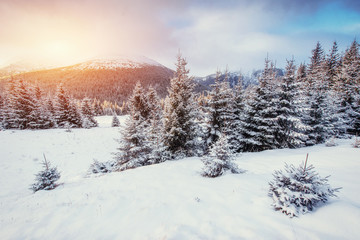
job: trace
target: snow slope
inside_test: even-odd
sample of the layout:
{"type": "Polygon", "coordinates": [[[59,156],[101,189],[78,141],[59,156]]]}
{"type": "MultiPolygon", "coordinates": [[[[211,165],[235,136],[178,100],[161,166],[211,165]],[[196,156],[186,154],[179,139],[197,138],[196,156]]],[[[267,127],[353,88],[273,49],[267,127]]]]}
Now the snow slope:
{"type": "MultiPolygon", "coordinates": [[[[116,151],[119,128],[110,128],[111,117],[99,117],[100,127],[91,129],[75,129],[70,133],[60,129],[34,131],[28,130],[0,131],[0,239],[360,239],[360,192],[359,186],[360,164],[360,149],[351,148],[352,140],[341,140],[338,147],[327,148],[323,145],[293,150],[286,149],[244,154],[237,159],[236,163],[248,172],[239,175],[229,174],[213,179],[200,177],[202,162],[197,158],[189,158],[101,176],[86,176],[89,165],[95,160],[106,161],[112,158],[111,152],[116,151]],[[305,158],[309,152],[309,161],[322,176],[331,175],[329,182],[333,187],[343,187],[336,198],[313,212],[293,219],[273,210],[271,206],[272,200],[267,195],[269,182],[275,169],[283,168],[285,162],[299,165],[305,158]],[[29,189],[35,178],[34,174],[40,170],[43,152],[53,166],[57,166],[62,175],[60,181],[62,185],[51,191],[39,191],[34,194],[29,189]]],[[[120,120],[124,125],[124,117],[120,120]]]]}

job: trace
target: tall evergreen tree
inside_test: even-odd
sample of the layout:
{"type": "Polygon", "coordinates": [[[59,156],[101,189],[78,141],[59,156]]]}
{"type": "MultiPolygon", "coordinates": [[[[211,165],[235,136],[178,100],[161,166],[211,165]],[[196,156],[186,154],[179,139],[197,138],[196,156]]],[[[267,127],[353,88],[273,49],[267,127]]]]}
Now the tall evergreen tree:
{"type": "Polygon", "coordinates": [[[230,129],[230,125],[233,119],[233,106],[232,108],[233,100],[233,95],[228,82],[227,71],[225,74],[225,78],[222,82],[220,79],[221,74],[218,70],[216,74],[215,83],[211,86],[212,90],[209,94],[209,101],[207,109],[208,120],[207,141],[207,145],[210,146],[217,141],[222,132],[227,135],[231,133],[230,129]]]}
{"type": "Polygon", "coordinates": [[[150,111],[145,94],[144,90],[138,81],[135,87],[131,96],[128,101],[129,111],[129,116],[123,129],[121,133],[122,137],[120,141],[120,147],[117,149],[120,151],[115,154],[116,165],[116,169],[121,171],[146,165],[148,166],[151,152],[151,147],[148,141],[147,137],[149,133],[149,124],[148,120],[150,111]]]}
{"type": "Polygon", "coordinates": [[[167,148],[164,143],[163,128],[163,121],[162,110],[159,98],[154,88],[150,87],[146,95],[147,102],[149,107],[148,128],[148,133],[147,138],[149,145],[151,149],[151,153],[149,156],[149,164],[153,164],[161,162],[168,160],[170,154],[167,150],[167,148]]]}
{"type": "Polygon", "coordinates": [[[83,127],[87,128],[96,127],[98,126],[98,124],[94,117],[95,115],[94,111],[92,107],[91,100],[88,98],[86,98],[82,100],[81,107],[81,114],[83,118],[83,127]]]}
{"type": "Polygon", "coordinates": [[[113,116],[112,120],[111,127],[119,127],[120,126],[120,122],[115,111],[113,111],[113,116]]]}
{"type": "Polygon", "coordinates": [[[6,102],[5,98],[1,92],[0,93],[0,130],[4,129],[5,127],[5,115],[6,109],[5,111],[6,106],[6,102]]]}
{"type": "Polygon", "coordinates": [[[51,128],[55,126],[55,123],[52,114],[47,108],[47,107],[43,102],[43,95],[41,90],[37,85],[34,89],[33,94],[34,95],[33,100],[33,109],[29,117],[30,121],[28,127],[34,129],[46,129],[51,128]]]}
{"type": "Polygon", "coordinates": [[[338,88],[340,100],[339,112],[342,117],[347,129],[347,133],[354,135],[360,134],[360,69],[360,63],[359,44],[354,40],[349,49],[347,49],[343,58],[341,68],[339,74],[337,78],[338,82],[338,88]]]}
{"type": "Polygon", "coordinates": [[[82,127],[82,119],[78,108],[75,102],[70,97],[65,90],[62,84],[60,84],[56,92],[55,97],[55,119],[57,123],[58,126],[63,128],[67,126],[74,127],[82,127]]]}
{"type": "Polygon", "coordinates": [[[31,114],[35,107],[34,103],[35,101],[34,97],[30,91],[30,86],[21,79],[17,82],[14,92],[12,94],[12,107],[14,120],[13,120],[16,124],[17,128],[23,129],[30,128],[29,124],[31,121],[31,114]]]}
{"type": "Polygon", "coordinates": [[[170,152],[175,156],[191,156],[196,154],[194,150],[196,147],[196,133],[197,128],[195,120],[198,107],[194,97],[194,87],[193,78],[189,76],[189,71],[186,67],[188,62],[179,54],[177,58],[175,77],[171,79],[169,93],[168,98],[167,96],[164,117],[164,142],[170,152]]]}
{"type": "Polygon", "coordinates": [[[341,62],[340,54],[338,52],[338,46],[336,41],[335,41],[330,52],[326,57],[325,62],[325,69],[327,76],[327,78],[329,82],[329,86],[333,88],[336,86],[336,77],[338,74],[340,70],[340,66],[341,62]]]}
{"type": "Polygon", "coordinates": [[[251,151],[255,152],[279,147],[279,143],[275,140],[275,134],[279,129],[277,121],[277,108],[278,104],[277,91],[275,87],[275,76],[274,67],[267,58],[265,61],[265,68],[263,73],[259,80],[260,85],[256,87],[256,91],[254,97],[249,101],[245,112],[245,116],[242,128],[242,134],[243,138],[241,141],[241,151],[251,151]]]}
{"type": "Polygon", "coordinates": [[[299,85],[295,78],[295,68],[294,59],[287,61],[286,72],[284,77],[282,78],[279,90],[279,100],[278,115],[277,120],[279,127],[279,131],[275,132],[275,137],[276,141],[280,144],[280,147],[285,147],[294,148],[304,146],[306,141],[307,136],[303,134],[307,128],[301,121],[300,112],[300,108],[301,100],[299,103],[300,96],[299,89],[299,85]]]}
{"type": "Polygon", "coordinates": [[[322,143],[332,134],[332,129],[330,116],[330,112],[328,102],[328,92],[329,90],[328,81],[326,81],[326,73],[325,68],[324,53],[320,43],[318,42],[316,46],[312,51],[311,61],[309,65],[307,75],[307,79],[308,83],[305,89],[307,91],[306,95],[307,101],[305,102],[307,110],[304,114],[303,122],[309,126],[308,130],[305,133],[308,137],[307,145],[311,145],[315,144],[322,143]]]}
{"type": "Polygon", "coordinates": [[[245,108],[244,91],[242,87],[242,77],[240,74],[239,78],[238,83],[234,88],[232,105],[233,111],[233,118],[230,124],[230,128],[231,134],[227,136],[230,144],[230,149],[235,152],[240,152],[241,150],[241,142],[243,137],[242,134],[242,128],[245,116],[245,108]]]}
{"type": "Polygon", "coordinates": [[[325,60],[324,51],[320,43],[321,42],[317,42],[316,46],[312,51],[312,55],[310,59],[310,64],[308,65],[307,82],[308,86],[306,87],[309,89],[314,89],[318,86],[313,86],[316,84],[323,81],[323,80],[325,76],[324,72],[325,64],[325,60]]]}

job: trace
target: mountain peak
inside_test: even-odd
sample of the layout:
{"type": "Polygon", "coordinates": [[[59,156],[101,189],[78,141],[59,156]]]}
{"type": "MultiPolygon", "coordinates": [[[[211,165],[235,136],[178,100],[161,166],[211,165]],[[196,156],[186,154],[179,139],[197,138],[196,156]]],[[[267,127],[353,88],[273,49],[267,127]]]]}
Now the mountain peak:
{"type": "Polygon", "coordinates": [[[146,66],[162,66],[162,65],[154,60],[151,59],[144,56],[130,55],[131,56],[125,55],[117,55],[115,56],[104,56],[95,58],[79,64],[75,65],[74,64],[74,68],[83,70],[86,69],[108,69],[129,68],[140,68],[146,66]]]}

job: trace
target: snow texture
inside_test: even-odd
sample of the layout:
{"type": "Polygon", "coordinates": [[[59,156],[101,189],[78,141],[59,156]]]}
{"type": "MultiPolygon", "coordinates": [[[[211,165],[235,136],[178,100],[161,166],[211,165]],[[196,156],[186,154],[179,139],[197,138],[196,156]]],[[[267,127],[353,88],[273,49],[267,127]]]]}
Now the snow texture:
{"type": "MultiPolygon", "coordinates": [[[[100,126],[89,129],[72,129],[72,132],[66,132],[62,129],[34,130],[6,130],[0,132],[0,239],[247,239],[274,239],[278,240],[313,239],[360,239],[360,195],[358,178],[360,173],[360,150],[352,146],[354,139],[338,139],[338,146],[329,148],[321,145],[298,149],[271,150],[255,153],[244,153],[233,161],[248,172],[242,174],[226,174],[218,178],[203,178],[199,172],[203,164],[199,158],[195,157],[166,162],[121,172],[114,172],[103,175],[96,174],[86,177],[90,164],[96,160],[100,162],[106,162],[112,159],[111,153],[118,147],[119,129],[111,127],[112,116],[95,118],[100,126]],[[343,186],[337,198],[331,198],[326,205],[298,218],[289,218],[271,208],[272,200],[268,195],[268,182],[272,180],[272,172],[283,168],[284,162],[296,165],[305,160],[306,153],[310,153],[309,163],[313,164],[321,176],[331,175],[330,182],[332,186],[343,186]],[[61,185],[50,191],[40,191],[33,193],[28,187],[34,180],[34,175],[40,170],[43,153],[61,173],[61,185]]],[[[121,123],[124,124],[124,117],[119,117],[121,123]]]]}

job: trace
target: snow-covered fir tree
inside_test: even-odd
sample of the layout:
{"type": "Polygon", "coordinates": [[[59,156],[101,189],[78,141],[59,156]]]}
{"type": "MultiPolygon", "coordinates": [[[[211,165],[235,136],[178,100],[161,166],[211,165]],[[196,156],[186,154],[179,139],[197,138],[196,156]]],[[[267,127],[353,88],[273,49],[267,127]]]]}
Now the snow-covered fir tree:
{"type": "Polygon", "coordinates": [[[11,94],[12,115],[13,116],[9,116],[13,118],[11,121],[15,124],[14,128],[25,129],[30,128],[29,124],[31,120],[31,114],[35,107],[34,102],[35,101],[34,97],[30,91],[29,92],[30,86],[21,79],[16,82],[14,91],[11,94]]]}
{"type": "Polygon", "coordinates": [[[328,102],[329,98],[328,93],[329,90],[328,81],[326,81],[326,76],[324,54],[323,50],[319,41],[316,46],[312,51],[312,55],[310,64],[309,64],[306,78],[307,82],[305,90],[306,90],[306,100],[304,104],[306,108],[306,110],[303,115],[303,122],[309,126],[305,133],[308,137],[306,144],[311,145],[322,143],[329,137],[333,135],[333,130],[330,113],[331,113],[328,102]]]}
{"type": "Polygon", "coordinates": [[[325,77],[324,75],[325,59],[324,51],[320,43],[321,42],[317,42],[316,46],[312,51],[312,55],[310,59],[310,62],[307,69],[307,75],[306,73],[307,79],[306,77],[307,83],[307,89],[311,89],[310,90],[314,89],[314,85],[319,82],[323,80],[325,77]]]}
{"type": "Polygon", "coordinates": [[[65,90],[62,84],[60,84],[57,89],[55,96],[55,102],[54,106],[55,110],[55,119],[57,123],[58,126],[63,128],[66,126],[74,127],[78,127],[78,128],[82,127],[82,119],[78,108],[76,104],[73,99],[70,98],[70,97],[65,90]]]}
{"type": "Polygon", "coordinates": [[[196,140],[198,129],[199,129],[196,122],[196,115],[198,111],[198,107],[194,97],[194,87],[193,78],[189,76],[189,71],[186,67],[188,62],[179,54],[177,58],[175,77],[171,79],[169,91],[169,94],[165,101],[164,118],[164,143],[173,156],[173,157],[186,156],[191,156],[196,155],[196,140]]]}
{"type": "Polygon", "coordinates": [[[336,196],[335,193],[341,188],[332,188],[328,183],[328,177],[321,178],[312,165],[307,166],[306,162],[298,167],[291,165],[285,164],[285,171],[278,170],[273,173],[274,180],[270,182],[269,196],[273,198],[273,205],[274,209],[292,217],[312,211],[321,202],[326,203],[330,197],[336,196]]]}
{"type": "Polygon", "coordinates": [[[234,158],[233,154],[228,142],[229,142],[225,134],[221,134],[216,142],[211,146],[209,150],[209,154],[203,157],[202,160],[204,164],[202,175],[206,177],[217,177],[223,174],[226,170],[230,170],[233,173],[241,173],[245,171],[239,169],[237,165],[233,162],[234,158]]]}
{"type": "Polygon", "coordinates": [[[254,97],[248,101],[248,103],[245,109],[245,115],[241,131],[243,138],[241,141],[241,151],[250,151],[255,152],[279,147],[279,143],[275,140],[275,134],[279,129],[277,121],[277,110],[278,104],[277,91],[275,81],[275,76],[274,67],[267,58],[265,61],[265,69],[259,80],[260,84],[256,89],[254,97]]]}
{"type": "Polygon", "coordinates": [[[83,120],[83,127],[86,128],[97,127],[98,125],[98,124],[94,117],[95,115],[94,111],[92,107],[91,101],[89,98],[85,98],[82,100],[81,107],[81,113],[83,120]]]}
{"type": "Polygon", "coordinates": [[[12,76],[8,81],[5,87],[5,94],[4,92],[5,101],[4,99],[5,104],[3,110],[3,126],[5,129],[14,128],[18,128],[18,125],[16,121],[15,112],[13,109],[15,109],[16,103],[16,86],[17,82],[12,76]]]}
{"type": "Polygon", "coordinates": [[[100,100],[96,99],[94,99],[93,102],[92,106],[93,106],[95,116],[100,116],[104,114],[103,110],[100,103],[100,100]]]}
{"type": "Polygon", "coordinates": [[[5,127],[5,122],[6,102],[4,95],[0,92],[0,130],[3,130],[5,127]]]}
{"type": "Polygon", "coordinates": [[[76,100],[71,98],[70,104],[69,121],[70,125],[73,129],[73,127],[79,128],[83,127],[83,119],[81,114],[81,110],[76,100]]]}
{"type": "Polygon", "coordinates": [[[336,40],[333,44],[332,48],[328,55],[326,56],[325,61],[325,69],[327,77],[329,87],[331,88],[335,88],[337,84],[336,83],[336,77],[339,73],[341,64],[341,59],[340,55],[338,51],[338,46],[336,40]]]}
{"type": "Polygon", "coordinates": [[[121,171],[142,166],[149,164],[150,155],[152,151],[151,146],[148,140],[149,130],[149,107],[145,93],[142,87],[138,81],[135,87],[131,96],[128,101],[129,111],[129,115],[123,128],[121,132],[122,137],[120,141],[119,140],[120,145],[119,150],[115,155],[116,164],[115,168],[119,171],[121,171]]]}
{"type": "Polygon", "coordinates": [[[241,150],[241,142],[243,137],[242,134],[242,126],[245,116],[245,108],[244,91],[242,87],[242,77],[240,74],[239,79],[237,85],[235,85],[233,91],[232,110],[233,116],[232,114],[232,119],[229,126],[230,134],[229,133],[228,138],[230,145],[230,149],[234,152],[240,152],[241,150]]]}
{"type": "Polygon", "coordinates": [[[44,129],[54,127],[54,122],[52,118],[52,114],[47,110],[43,103],[42,97],[42,93],[39,87],[34,87],[21,79],[17,80],[11,78],[8,83],[6,89],[6,105],[3,111],[3,126],[6,128],[29,129],[27,128],[36,129],[44,129]]]}
{"type": "Polygon", "coordinates": [[[115,111],[113,111],[113,115],[112,120],[111,127],[119,127],[120,126],[120,122],[115,111]]]}
{"type": "Polygon", "coordinates": [[[147,138],[151,149],[151,153],[149,156],[149,163],[152,164],[159,163],[168,160],[170,157],[170,152],[168,152],[167,148],[164,143],[163,128],[163,118],[162,114],[163,110],[161,107],[160,100],[154,88],[150,87],[147,92],[146,97],[149,108],[148,125],[148,134],[147,138]]]}
{"type": "Polygon", "coordinates": [[[60,177],[60,174],[56,167],[51,167],[49,162],[48,162],[45,157],[43,164],[44,169],[38,173],[36,175],[35,183],[31,185],[31,189],[34,192],[41,190],[51,190],[57,187],[56,181],[58,181],[60,177]]]}
{"type": "Polygon", "coordinates": [[[215,84],[211,85],[212,89],[209,93],[209,101],[207,105],[207,119],[208,117],[207,126],[207,146],[211,146],[215,142],[217,141],[221,133],[230,134],[230,125],[233,119],[233,109],[232,105],[233,97],[232,91],[230,88],[229,83],[227,77],[227,71],[225,74],[225,79],[222,81],[220,80],[221,72],[217,70],[215,80],[215,84]]]}
{"type": "Polygon", "coordinates": [[[346,51],[342,61],[341,69],[337,78],[338,85],[339,101],[339,114],[342,118],[346,129],[346,133],[354,135],[360,135],[360,63],[359,44],[354,40],[350,48],[346,51]]]}
{"type": "Polygon", "coordinates": [[[46,103],[44,104],[43,94],[41,90],[37,85],[34,90],[33,104],[34,106],[30,116],[29,115],[30,120],[29,124],[29,128],[36,129],[45,129],[52,128],[55,126],[55,122],[52,114],[48,109],[46,103]]]}
{"type": "Polygon", "coordinates": [[[302,63],[301,63],[298,68],[296,72],[296,81],[299,85],[301,93],[302,94],[306,91],[307,79],[306,73],[307,73],[306,65],[302,63]]]}
{"type": "Polygon", "coordinates": [[[285,76],[281,79],[278,97],[279,98],[277,110],[277,122],[279,126],[279,130],[275,134],[275,140],[279,143],[279,147],[288,148],[293,148],[300,147],[304,146],[307,139],[307,137],[304,133],[307,128],[307,126],[302,123],[301,118],[301,103],[300,88],[299,84],[295,79],[295,72],[296,68],[293,59],[287,61],[286,71],[285,76]]]}

